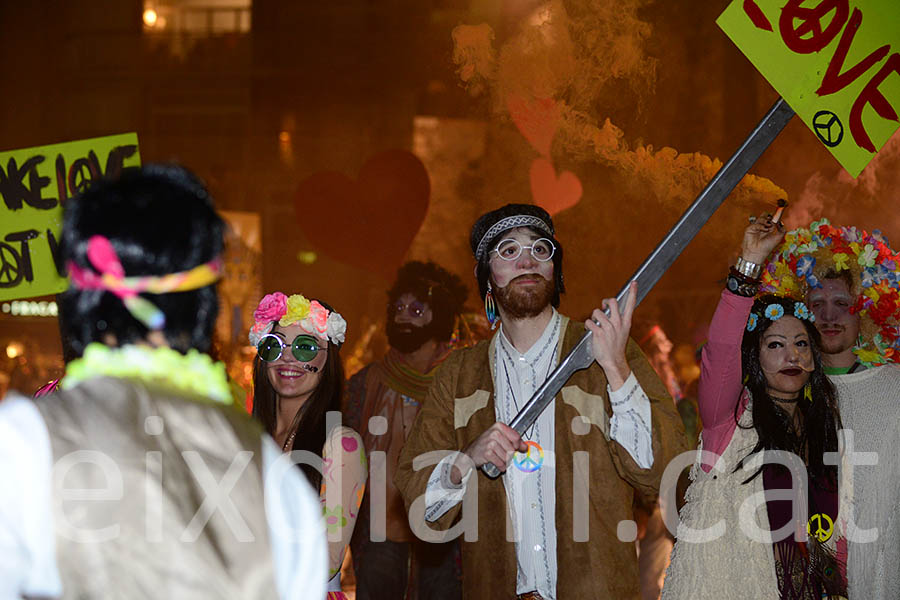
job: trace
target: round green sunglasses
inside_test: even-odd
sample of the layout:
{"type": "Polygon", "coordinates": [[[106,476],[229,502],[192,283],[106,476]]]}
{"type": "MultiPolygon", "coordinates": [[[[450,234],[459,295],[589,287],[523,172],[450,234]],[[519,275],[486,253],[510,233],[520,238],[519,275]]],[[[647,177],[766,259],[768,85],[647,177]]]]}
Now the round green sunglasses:
{"type": "MultiPolygon", "coordinates": [[[[326,349],[319,346],[318,342],[314,336],[301,334],[296,337],[290,345],[292,355],[300,362],[308,362],[316,358],[318,351],[326,349]]],[[[257,345],[258,356],[265,362],[273,362],[278,360],[282,355],[283,349],[288,346],[279,336],[272,334],[267,334],[262,337],[257,345]]]]}

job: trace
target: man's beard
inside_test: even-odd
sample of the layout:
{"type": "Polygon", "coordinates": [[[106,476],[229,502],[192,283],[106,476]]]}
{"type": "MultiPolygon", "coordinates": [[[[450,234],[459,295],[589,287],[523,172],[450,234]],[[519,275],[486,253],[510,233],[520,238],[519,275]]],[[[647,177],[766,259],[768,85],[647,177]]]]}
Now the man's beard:
{"type": "Polygon", "coordinates": [[[536,317],[550,305],[555,291],[555,284],[538,274],[525,274],[517,277],[512,280],[503,288],[498,287],[494,289],[494,294],[497,304],[509,318],[516,320],[536,317]],[[528,289],[521,289],[512,284],[521,279],[537,280],[537,284],[528,289]]]}
{"type": "Polygon", "coordinates": [[[397,323],[392,320],[387,323],[386,332],[390,346],[404,354],[412,353],[420,348],[433,337],[432,327],[426,326],[421,327],[406,323],[397,323]]]}
{"type": "Polygon", "coordinates": [[[837,337],[830,336],[820,333],[820,350],[824,355],[840,354],[855,346],[857,341],[856,336],[852,336],[844,326],[841,332],[837,337]]]}

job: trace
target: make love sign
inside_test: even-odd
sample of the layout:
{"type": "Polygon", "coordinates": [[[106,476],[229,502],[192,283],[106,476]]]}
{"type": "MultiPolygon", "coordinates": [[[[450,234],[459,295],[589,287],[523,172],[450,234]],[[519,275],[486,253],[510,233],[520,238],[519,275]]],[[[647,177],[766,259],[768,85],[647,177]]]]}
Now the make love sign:
{"type": "Polygon", "coordinates": [[[94,180],[114,176],[124,167],[141,165],[137,134],[124,134],[4,152],[0,152],[0,300],[24,298],[57,293],[66,289],[68,282],[59,254],[59,243],[64,205],[67,199],[81,192],[94,180]]]}
{"type": "Polygon", "coordinates": [[[851,175],[855,178],[900,126],[897,110],[900,106],[900,0],[733,0],[716,22],[851,175]]]}

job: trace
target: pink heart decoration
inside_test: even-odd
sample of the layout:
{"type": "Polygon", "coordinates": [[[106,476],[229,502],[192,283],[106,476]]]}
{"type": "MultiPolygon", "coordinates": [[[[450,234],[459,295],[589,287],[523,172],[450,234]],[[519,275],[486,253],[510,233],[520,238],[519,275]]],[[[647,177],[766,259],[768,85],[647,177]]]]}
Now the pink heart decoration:
{"type": "Polygon", "coordinates": [[[339,172],[318,172],[300,182],[295,197],[296,217],[308,240],[318,249],[336,260],[380,274],[389,280],[394,277],[427,213],[430,193],[430,179],[424,166],[414,154],[403,150],[390,150],[375,155],[364,164],[356,181],[339,172]]]}
{"type": "Polygon", "coordinates": [[[552,141],[558,128],[560,115],[556,101],[552,98],[543,98],[527,100],[523,97],[515,94],[509,94],[506,99],[507,108],[513,121],[520,132],[537,152],[543,156],[549,157],[552,141]]]}
{"type": "Polygon", "coordinates": [[[557,176],[553,165],[547,158],[537,158],[532,163],[530,169],[530,181],[532,196],[537,205],[543,208],[552,216],[576,205],[579,201],[583,193],[583,187],[578,177],[570,171],[564,171],[557,176]]]}

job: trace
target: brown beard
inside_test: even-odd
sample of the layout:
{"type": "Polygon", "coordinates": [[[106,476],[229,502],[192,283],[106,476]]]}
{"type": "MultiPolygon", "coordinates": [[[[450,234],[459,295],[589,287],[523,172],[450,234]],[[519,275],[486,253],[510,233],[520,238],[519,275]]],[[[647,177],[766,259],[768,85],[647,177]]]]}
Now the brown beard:
{"type": "Polygon", "coordinates": [[[510,281],[508,285],[502,288],[495,287],[495,298],[498,305],[509,318],[517,320],[538,316],[551,302],[555,289],[554,283],[537,274],[523,274],[510,281]],[[533,290],[523,291],[513,289],[512,284],[520,279],[536,279],[538,283],[533,290]]]}

